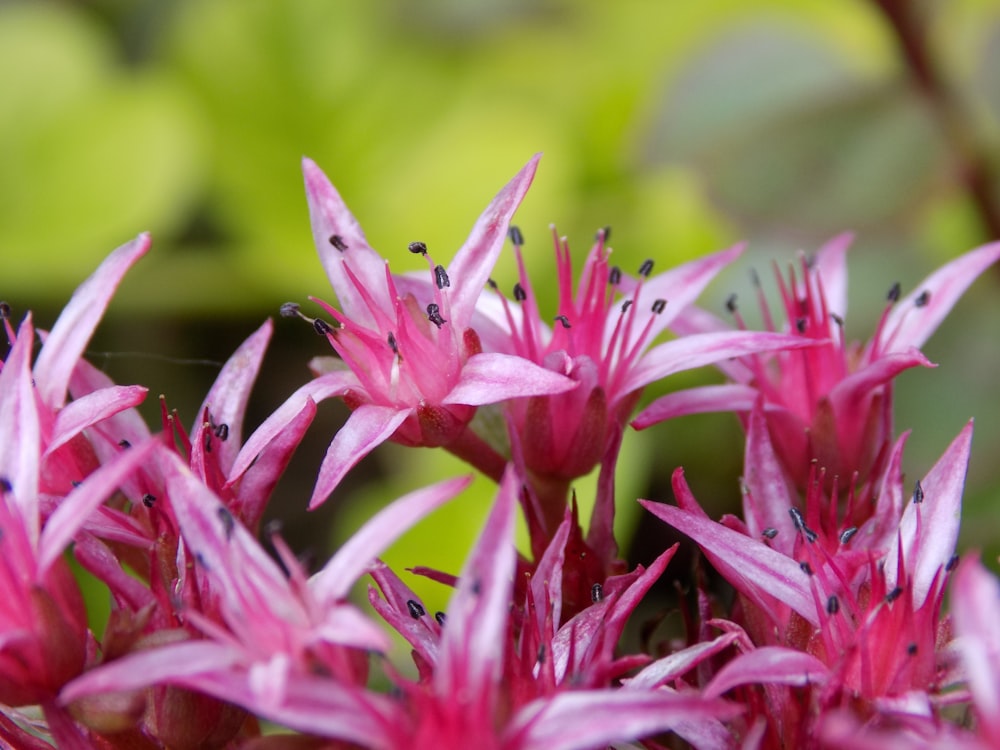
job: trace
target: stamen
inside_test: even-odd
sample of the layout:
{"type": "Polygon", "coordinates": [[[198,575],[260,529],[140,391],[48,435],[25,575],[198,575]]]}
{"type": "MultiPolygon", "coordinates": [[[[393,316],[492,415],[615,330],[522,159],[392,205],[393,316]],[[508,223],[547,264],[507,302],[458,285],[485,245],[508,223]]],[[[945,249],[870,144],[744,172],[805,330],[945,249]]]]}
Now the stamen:
{"type": "Polygon", "coordinates": [[[805,334],[807,327],[807,318],[797,318],[795,322],[795,326],[797,330],[800,334],[805,334]]]}
{"type": "Polygon", "coordinates": [[[800,561],[800,567],[804,573],[810,576],[814,574],[811,566],[808,561],[800,561]]]}
{"type": "Polygon", "coordinates": [[[508,231],[508,235],[513,245],[518,246],[522,246],[524,243],[523,235],[519,227],[511,224],[508,231]]]}
{"type": "Polygon", "coordinates": [[[789,514],[792,518],[797,530],[803,533],[808,542],[812,543],[817,539],[818,535],[806,525],[803,515],[797,508],[791,507],[793,508],[789,508],[789,514]]]}
{"type": "Polygon", "coordinates": [[[597,240],[603,239],[605,243],[610,240],[611,230],[611,226],[606,226],[600,230],[599,229],[597,240]]]}
{"type": "Polygon", "coordinates": [[[537,653],[536,660],[539,665],[544,664],[546,656],[546,651],[545,644],[540,644],[537,653]]]}
{"type": "Polygon", "coordinates": [[[915,298],[914,303],[916,307],[920,308],[925,306],[929,303],[931,296],[930,290],[924,290],[915,298]]]}
{"type": "Polygon", "coordinates": [[[610,285],[617,285],[620,283],[622,274],[621,269],[617,266],[612,266],[609,271],[609,276],[608,280],[610,285]]]}
{"type": "Polygon", "coordinates": [[[603,586],[599,583],[594,583],[591,589],[591,598],[593,603],[597,603],[603,601],[603,586]]]}
{"type": "Polygon", "coordinates": [[[624,315],[633,303],[633,299],[627,299],[622,303],[621,311],[624,315]]]}
{"type": "Polygon", "coordinates": [[[826,610],[829,615],[834,615],[838,613],[840,608],[839,599],[834,595],[832,595],[828,598],[826,606],[826,610]]]}
{"type": "Polygon", "coordinates": [[[761,281],[758,273],[755,269],[751,267],[749,272],[750,274],[751,282],[754,287],[761,288],[761,281]]]}
{"type": "Polygon", "coordinates": [[[128,449],[132,447],[130,442],[126,439],[123,439],[118,442],[118,446],[124,449],[128,449]]]}
{"type": "Polygon", "coordinates": [[[442,289],[450,286],[450,280],[444,267],[440,265],[434,267],[435,282],[438,289],[442,289]]]}
{"type": "Polygon", "coordinates": [[[10,305],[4,301],[0,301],[0,319],[8,319],[12,316],[12,311],[10,305]]]}
{"type": "Polygon", "coordinates": [[[916,504],[922,503],[924,499],[924,494],[919,478],[915,483],[912,500],[913,503],[916,504]]]}
{"type": "Polygon", "coordinates": [[[234,518],[230,511],[224,507],[220,506],[216,512],[222,524],[226,537],[227,541],[231,539],[233,533],[235,528],[235,523],[234,518]]]}
{"type": "Polygon", "coordinates": [[[329,243],[339,251],[343,252],[349,248],[341,235],[337,234],[332,234],[329,238],[329,243]]]}
{"type": "Polygon", "coordinates": [[[638,275],[648,278],[653,270],[654,261],[651,259],[646,259],[641,265],[638,271],[638,275]]]}
{"type": "Polygon", "coordinates": [[[737,293],[731,293],[727,298],[725,305],[726,308],[729,313],[735,313],[737,309],[737,293]]]}
{"type": "Polygon", "coordinates": [[[152,508],[155,504],[157,498],[153,495],[149,493],[145,493],[142,498],[143,505],[147,508],[152,508]]]}
{"type": "Polygon", "coordinates": [[[439,626],[444,627],[446,620],[446,614],[440,610],[435,613],[435,619],[439,625],[439,626]]]}
{"type": "Polygon", "coordinates": [[[566,315],[558,315],[553,319],[558,321],[562,324],[563,328],[567,329],[571,328],[570,321],[566,315]]]}
{"type": "Polygon", "coordinates": [[[850,527],[842,532],[839,537],[839,541],[841,545],[846,545],[851,539],[857,533],[858,529],[857,527],[850,527]]]}
{"type": "Polygon", "coordinates": [[[393,332],[390,331],[387,336],[387,342],[390,348],[395,355],[399,356],[398,344],[394,335],[393,332]]]}
{"type": "Polygon", "coordinates": [[[903,593],[903,589],[901,587],[897,586],[885,595],[885,600],[887,603],[891,603],[895,601],[903,593]]]}
{"type": "Polygon", "coordinates": [[[523,302],[527,299],[527,295],[524,289],[518,281],[513,288],[513,295],[515,300],[519,302],[523,302]]]}
{"type": "Polygon", "coordinates": [[[653,302],[651,310],[655,314],[661,314],[665,309],[667,302],[665,299],[658,299],[653,302]]]}
{"type": "Polygon", "coordinates": [[[426,244],[424,242],[417,241],[409,243],[408,249],[411,253],[416,254],[426,255],[428,251],[426,244]]]}
{"type": "Polygon", "coordinates": [[[887,295],[887,300],[892,303],[894,303],[898,301],[901,295],[901,285],[897,280],[892,286],[889,291],[887,295]]]}
{"type": "Polygon", "coordinates": [[[441,316],[439,306],[435,303],[429,303],[426,308],[428,317],[429,320],[439,328],[447,321],[441,316]]]}
{"type": "Polygon", "coordinates": [[[492,290],[496,290],[498,289],[498,285],[496,281],[491,278],[487,278],[487,283],[492,290]]]}
{"type": "Polygon", "coordinates": [[[410,616],[414,619],[418,619],[426,614],[424,607],[417,601],[410,599],[406,603],[410,616]]]}
{"type": "Polygon", "coordinates": [[[768,527],[763,530],[762,534],[765,538],[773,540],[778,534],[778,529],[773,527],[768,527]]]}
{"type": "Polygon", "coordinates": [[[214,433],[217,438],[221,441],[227,441],[229,434],[229,429],[228,424],[222,423],[216,427],[214,433]]]}
{"type": "Polygon", "coordinates": [[[0,476],[0,492],[6,493],[10,493],[12,490],[12,484],[10,480],[6,477],[0,476]]]}
{"type": "Polygon", "coordinates": [[[830,313],[830,317],[834,322],[837,326],[843,328],[844,324],[844,319],[839,315],[835,313],[830,313]]]}
{"type": "Polygon", "coordinates": [[[945,572],[951,572],[957,565],[959,561],[959,554],[954,554],[949,560],[945,567],[945,572]]]}
{"type": "Polygon", "coordinates": [[[906,651],[909,656],[915,656],[918,651],[918,645],[915,643],[910,643],[907,647],[906,651]]]}
{"type": "Polygon", "coordinates": [[[318,317],[311,322],[317,334],[325,336],[333,333],[333,329],[331,325],[318,317]]]}

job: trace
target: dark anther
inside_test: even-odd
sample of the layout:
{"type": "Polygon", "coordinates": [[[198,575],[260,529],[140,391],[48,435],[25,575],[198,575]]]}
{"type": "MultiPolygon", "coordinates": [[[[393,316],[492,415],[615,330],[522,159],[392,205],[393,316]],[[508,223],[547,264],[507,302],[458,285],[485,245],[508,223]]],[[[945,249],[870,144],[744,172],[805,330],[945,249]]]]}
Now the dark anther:
{"type": "Polygon", "coordinates": [[[265,524],[263,531],[264,536],[268,538],[280,534],[282,527],[282,523],[280,519],[273,519],[265,524]]]}
{"type": "Polygon", "coordinates": [[[930,301],[931,293],[929,290],[924,290],[915,298],[914,303],[916,307],[923,307],[927,305],[930,301]]]}
{"type": "Polygon", "coordinates": [[[606,226],[600,230],[599,230],[597,239],[601,239],[603,237],[604,242],[608,242],[610,240],[611,230],[611,226],[606,226]]]}
{"type": "Polygon", "coordinates": [[[807,326],[807,320],[804,318],[797,318],[795,322],[796,329],[800,333],[805,333],[807,326]]]}
{"type": "Polygon", "coordinates": [[[591,596],[592,602],[597,603],[603,600],[603,586],[599,583],[594,583],[591,589],[591,596]]]}
{"type": "Polygon", "coordinates": [[[318,318],[314,319],[312,324],[317,334],[325,336],[331,334],[333,330],[331,326],[324,320],[318,318]]]}
{"type": "Polygon", "coordinates": [[[145,493],[142,498],[143,505],[147,508],[152,508],[156,501],[156,497],[149,493],[145,493]]]}
{"type": "Polygon", "coordinates": [[[472,582],[471,589],[472,594],[476,596],[480,595],[482,588],[482,584],[481,580],[477,579],[472,582]]]}
{"type": "Polygon", "coordinates": [[[231,539],[233,533],[235,528],[235,522],[232,513],[223,506],[218,507],[216,512],[222,525],[227,540],[231,539]]]}
{"type": "Polygon", "coordinates": [[[826,610],[829,615],[833,615],[838,613],[840,607],[838,598],[834,595],[832,595],[828,598],[826,606],[826,610]]]}
{"type": "Polygon", "coordinates": [[[805,527],[805,522],[802,513],[797,508],[791,507],[788,511],[797,530],[802,531],[805,527]]]}
{"type": "Polygon", "coordinates": [[[426,614],[424,607],[417,601],[410,599],[406,603],[410,616],[414,619],[418,619],[426,614]]]}
{"type": "Polygon", "coordinates": [[[846,545],[853,537],[858,531],[857,527],[851,527],[841,532],[839,536],[839,541],[841,545],[846,545]]]}
{"type": "Polygon", "coordinates": [[[124,449],[127,449],[132,447],[130,442],[126,439],[123,439],[119,441],[118,446],[124,449]]]}
{"type": "Polygon", "coordinates": [[[639,275],[643,276],[648,278],[652,271],[654,263],[653,259],[646,259],[641,265],[638,271],[639,275]]]}
{"type": "Polygon", "coordinates": [[[622,303],[621,311],[624,315],[633,304],[633,299],[627,299],[622,303]]]}
{"type": "Polygon", "coordinates": [[[439,626],[444,627],[446,620],[446,615],[443,611],[439,611],[435,613],[435,619],[439,625],[439,626]]]}
{"type": "Polygon", "coordinates": [[[398,345],[394,335],[392,332],[389,332],[387,336],[387,343],[394,354],[399,355],[398,345]]]}
{"type": "Polygon", "coordinates": [[[498,285],[496,281],[491,278],[487,278],[487,283],[491,289],[496,290],[498,289],[498,285]]]}
{"type": "Polygon", "coordinates": [[[509,238],[514,245],[519,247],[523,245],[524,241],[522,233],[519,227],[511,224],[508,231],[509,238]]]}
{"type": "Polygon", "coordinates": [[[895,601],[903,592],[902,588],[897,586],[886,594],[885,600],[887,603],[891,603],[895,601]]]}
{"type": "Polygon", "coordinates": [[[918,651],[918,645],[915,643],[910,643],[907,647],[906,651],[909,656],[915,656],[918,651]]]}
{"type": "Polygon", "coordinates": [[[211,453],[212,451],[211,435],[206,432],[203,438],[203,443],[204,449],[206,453],[211,453]]]}
{"type": "Polygon", "coordinates": [[[544,644],[540,644],[538,649],[537,656],[536,660],[539,665],[544,664],[546,656],[546,649],[544,644]]]}
{"type": "Polygon", "coordinates": [[[450,286],[450,280],[446,271],[442,265],[438,265],[434,267],[435,282],[439,290],[450,286]]]}
{"type": "Polygon", "coordinates": [[[229,429],[228,424],[222,423],[215,428],[215,436],[221,441],[227,441],[229,434],[229,429]]]}
{"type": "Polygon", "coordinates": [[[426,255],[428,251],[426,244],[424,242],[417,241],[409,243],[408,249],[411,253],[416,254],[426,255]]]}
{"type": "Polygon", "coordinates": [[[10,305],[4,301],[0,301],[0,319],[7,319],[11,317],[12,311],[10,305]]]}
{"type": "Polygon", "coordinates": [[[283,317],[290,318],[299,316],[300,312],[300,307],[298,303],[292,302],[286,302],[281,305],[280,310],[280,315],[283,317]]]}
{"type": "Polygon", "coordinates": [[[211,567],[209,566],[205,557],[201,552],[196,552],[194,557],[199,566],[206,570],[211,570],[211,567]]]}
{"type": "Polygon", "coordinates": [[[348,249],[348,247],[342,236],[336,234],[332,234],[329,238],[329,243],[339,251],[342,252],[348,249]]]}
{"type": "Polygon", "coordinates": [[[737,294],[733,293],[728,296],[726,301],[725,306],[728,312],[732,314],[737,310],[737,294]]]}
{"type": "Polygon", "coordinates": [[[803,561],[799,564],[802,571],[808,575],[813,575],[813,571],[808,561],[803,561]]]}
{"type": "Polygon", "coordinates": [[[439,306],[434,303],[427,304],[427,311],[428,319],[439,328],[447,321],[441,316],[439,306]]]}
{"type": "Polygon", "coordinates": [[[839,315],[835,313],[830,313],[831,318],[837,326],[842,328],[844,324],[844,319],[839,315]]]}
{"type": "Polygon", "coordinates": [[[761,281],[758,272],[753,268],[749,270],[751,281],[754,286],[759,288],[761,285],[761,281]]]}
{"type": "Polygon", "coordinates": [[[513,294],[515,301],[522,302],[527,299],[527,295],[520,283],[515,283],[513,290],[513,294]]]}
{"type": "Polygon", "coordinates": [[[612,266],[609,271],[609,284],[614,285],[618,285],[621,280],[621,269],[617,266],[612,266]]]}
{"type": "Polygon", "coordinates": [[[955,554],[949,560],[945,567],[946,572],[951,572],[957,565],[959,561],[959,555],[955,554]]]}
{"type": "Polygon", "coordinates": [[[918,504],[923,502],[924,498],[924,493],[920,481],[916,480],[912,499],[913,503],[918,504]]]}
{"type": "Polygon", "coordinates": [[[12,484],[10,480],[6,477],[0,477],[0,491],[7,493],[12,492],[12,484]]]}
{"type": "Polygon", "coordinates": [[[82,485],[82,481],[73,480],[72,479],[71,484],[74,488],[78,487],[82,485]]]}
{"type": "Polygon", "coordinates": [[[887,300],[894,303],[898,301],[901,295],[901,285],[897,280],[890,289],[887,295],[887,300]]]}
{"type": "Polygon", "coordinates": [[[768,539],[774,539],[778,534],[778,529],[773,527],[768,527],[763,530],[762,533],[763,536],[768,539]]]}
{"type": "Polygon", "coordinates": [[[653,302],[651,309],[654,314],[661,314],[665,309],[667,302],[665,299],[658,299],[653,302]]]}
{"type": "Polygon", "coordinates": [[[557,315],[553,320],[559,321],[563,327],[563,328],[567,329],[572,328],[569,319],[564,315],[557,315]]]}

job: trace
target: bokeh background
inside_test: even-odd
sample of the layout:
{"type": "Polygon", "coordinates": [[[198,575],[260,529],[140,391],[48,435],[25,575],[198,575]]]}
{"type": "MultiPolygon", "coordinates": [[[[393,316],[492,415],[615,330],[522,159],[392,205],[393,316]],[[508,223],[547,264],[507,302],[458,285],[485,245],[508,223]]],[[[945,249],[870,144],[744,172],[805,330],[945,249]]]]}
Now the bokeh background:
{"type": "MultiPolygon", "coordinates": [[[[843,230],[855,231],[847,334],[866,339],[895,280],[907,290],[938,265],[1000,234],[1000,5],[994,0],[698,0],[383,0],[375,3],[316,0],[36,0],[0,3],[0,293],[19,317],[30,307],[40,325],[50,325],[68,296],[110,250],[146,229],[154,235],[154,250],[127,277],[91,347],[90,358],[122,382],[150,386],[149,419],[156,420],[160,392],[188,423],[222,362],[268,316],[277,318],[273,343],[251,406],[251,427],[309,377],[305,362],[328,348],[305,324],[276,317],[281,302],[333,296],[314,253],[299,168],[303,154],[322,165],[395,271],[418,267],[405,245],[421,239],[446,263],[493,194],[536,152],[545,152],[536,182],[518,215],[535,280],[552,276],[548,225],[554,222],[582,257],[597,227],[611,225],[614,251],[625,268],[653,257],[659,270],[746,239],[751,249],[702,299],[715,310],[735,291],[750,311],[752,266],[769,282],[771,259],[783,264],[843,230]]],[[[971,415],[977,419],[961,546],[982,548],[993,565],[1000,547],[999,267],[978,282],[924,350],[940,368],[903,374],[898,383],[897,430],[913,428],[906,461],[910,481],[924,473],[971,415]]],[[[662,524],[639,517],[633,497],[667,498],[672,468],[682,464],[698,497],[717,515],[737,503],[742,437],[734,417],[689,417],[629,438],[620,470],[620,532],[634,561],[646,561],[667,542],[662,524]]],[[[304,513],[315,470],[345,411],[338,402],[323,407],[273,505],[292,544],[322,562],[335,543],[391,497],[463,469],[442,453],[385,446],[364,462],[318,514],[304,513]]],[[[428,520],[393,549],[389,562],[457,570],[486,511],[490,485],[477,482],[475,491],[428,520]]],[[[656,393],[718,379],[713,372],[675,377],[656,393]]],[[[495,278],[513,283],[512,257],[503,256],[495,278]]],[[[579,497],[586,506],[593,483],[580,482],[579,497]]]]}

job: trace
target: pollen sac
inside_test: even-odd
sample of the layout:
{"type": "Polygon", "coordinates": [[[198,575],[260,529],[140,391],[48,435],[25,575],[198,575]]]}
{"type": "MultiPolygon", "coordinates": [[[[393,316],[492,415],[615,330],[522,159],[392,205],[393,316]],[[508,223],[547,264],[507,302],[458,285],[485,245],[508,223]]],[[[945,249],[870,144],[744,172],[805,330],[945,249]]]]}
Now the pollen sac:
{"type": "Polygon", "coordinates": [[[434,269],[435,282],[438,289],[442,289],[450,286],[450,280],[446,271],[442,265],[437,265],[434,269]]]}
{"type": "Polygon", "coordinates": [[[646,259],[641,265],[638,271],[638,275],[648,278],[651,274],[653,269],[654,263],[653,259],[646,259]]]}
{"type": "Polygon", "coordinates": [[[918,504],[923,502],[924,498],[924,493],[920,481],[916,479],[912,500],[913,504],[918,504]]]}
{"type": "Polygon", "coordinates": [[[436,612],[434,617],[437,622],[439,626],[443,627],[445,624],[447,618],[445,613],[441,611],[436,612]]]}
{"type": "Polygon", "coordinates": [[[441,316],[439,306],[434,303],[427,304],[427,311],[428,319],[439,328],[447,321],[441,316]]]}
{"type": "Polygon", "coordinates": [[[332,327],[325,321],[319,318],[313,320],[312,324],[317,334],[325,336],[331,334],[333,331],[332,327]]]}
{"type": "Polygon", "coordinates": [[[8,303],[4,301],[0,301],[0,319],[7,319],[11,317],[12,313],[11,307],[8,303]]]}
{"type": "Polygon", "coordinates": [[[127,439],[123,439],[119,441],[118,446],[122,448],[123,449],[128,449],[132,447],[131,443],[127,439]]]}
{"type": "Polygon", "coordinates": [[[563,328],[567,329],[572,328],[569,319],[564,315],[558,315],[553,319],[560,322],[563,328]]]}
{"type": "Polygon", "coordinates": [[[813,575],[813,571],[808,561],[800,561],[800,567],[803,572],[810,576],[813,575]]]}
{"type": "Polygon", "coordinates": [[[222,525],[227,540],[231,539],[235,529],[235,521],[233,516],[229,510],[220,506],[216,511],[222,525]]]}
{"type": "Polygon", "coordinates": [[[513,295],[515,300],[519,302],[523,302],[527,299],[527,295],[520,283],[515,283],[513,290],[513,295]]]}
{"type": "Polygon", "coordinates": [[[841,532],[839,536],[839,541],[841,545],[846,545],[857,532],[858,531],[857,527],[851,527],[841,532]]]}
{"type": "Polygon", "coordinates": [[[626,299],[623,303],[621,309],[622,314],[626,313],[633,303],[633,299],[626,299]]]}
{"type": "Polygon", "coordinates": [[[621,281],[621,277],[622,273],[620,267],[616,266],[612,266],[609,271],[609,284],[614,285],[618,285],[621,281]]]}
{"type": "Polygon", "coordinates": [[[610,241],[611,230],[611,226],[606,226],[599,230],[596,239],[600,240],[602,239],[606,242],[610,241]]]}
{"type": "Polygon", "coordinates": [[[901,285],[897,280],[892,286],[889,291],[887,295],[887,301],[894,303],[898,301],[901,295],[901,285]]]}
{"type": "Polygon", "coordinates": [[[653,302],[651,309],[654,314],[661,314],[665,309],[667,302],[665,299],[658,299],[653,302]]]}
{"type": "Polygon", "coordinates": [[[410,599],[406,603],[409,614],[414,619],[418,619],[426,614],[424,607],[417,601],[410,599]]]}
{"type": "Polygon", "coordinates": [[[833,615],[838,613],[840,607],[838,598],[835,595],[831,595],[828,599],[826,605],[826,610],[829,615],[833,615]]]}
{"type": "Polygon", "coordinates": [[[281,305],[279,312],[282,317],[290,318],[300,316],[300,307],[298,303],[292,302],[286,302],[281,305]]]}
{"type": "Polygon", "coordinates": [[[895,601],[903,593],[903,589],[897,586],[885,595],[885,600],[887,603],[891,603],[895,601]]]}
{"type": "Polygon", "coordinates": [[[221,441],[227,441],[229,434],[229,427],[227,423],[222,423],[215,428],[214,433],[217,438],[221,441]]]}
{"type": "Polygon", "coordinates": [[[418,241],[409,243],[408,249],[411,253],[416,254],[427,255],[428,249],[425,243],[418,241]]]}
{"type": "Polygon", "coordinates": [[[762,533],[763,536],[768,539],[774,539],[778,534],[778,529],[773,527],[768,527],[763,530],[762,533]]]}
{"type": "Polygon", "coordinates": [[[12,484],[10,480],[6,477],[0,477],[0,492],[8,493],[12,491],[12,484]]]}
{"type": "Polygon", "coordinates": [[[726,309],[730,313],[734,313],[737,309],[737,301],[738,297],[735,293],[731,293],[727,298],[725,304],[726,309]]]}
{"type": "Polygon", "coordinates": [[[519,226],[511,225],[508,230],[508,234],[512,244],[518,247],[522,246],[524,242],[523,236],[519,226]]]}
{"type": "Polygon", "coordinates": [[[915,306],[919,308],[927,305],[930,301],[931,293],[929,290],[924,290],[915,298],[914,302],[915,306]]]}
{"type": "Polygon", "coordinates": [[[387,343],[390,348],[395,355],[399,355],[398,343],[393,333],[389,332],[387,336],[387,343]]]}
{"type": "Polygon", "coordinates": [[[598,583],[594,583],[591,589],[591,598],[593,603],[597,603],[603,600],[603,589],[602,584],[598,583]]]}
{"type": "Polygon", "coordinates": [[[152,508],[155,504],[156,500],[155,496],[149,493],[145,493],[142,498],[143,505],[147,508],[152,508]]]}
{"type": "Polygon", "coordinates": [[[906,651],[909,656],[915,656],[918,651],[918,645],[915,643],[910,643],[907,647],[906,651]]]}
{"type": "Polygon", "coordinates": [[[347,250],[348,246],[341,235],[337,234],[332,234],[329,238],[329,243],[339,251],[343,252],[347,250]]]}
{"type": "Polygon", "coordinates": [[[957,565],[960,559],[958,554],[954,554],[949,560],[945,567],[945,571],[951,573],[957,565]]]}
{"type": "Polygon", "coordinates": [[[844,319],[840,315],[831,312],[830,317],[833,321],[838,327],[843,328],[844,324],[844,319]]]}

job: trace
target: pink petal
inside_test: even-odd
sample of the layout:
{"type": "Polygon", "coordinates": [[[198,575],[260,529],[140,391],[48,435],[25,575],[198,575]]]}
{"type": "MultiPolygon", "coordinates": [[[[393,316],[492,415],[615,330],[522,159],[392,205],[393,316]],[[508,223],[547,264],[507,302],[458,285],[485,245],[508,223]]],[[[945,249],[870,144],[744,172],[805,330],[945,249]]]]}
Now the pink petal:
{"type": "MultiPolygon", "coordinates": [[[[764,401],[760,398],[750,415],[747,432],[743,479],[746,488],[743,494],[743,514],[749,535],[758,539],[766,528],[780,529],[787,526],[790,508],[797,507],[796,494],[773,448],[764,414],[764,401]]],[[[787,533],[778,535],[771,540],[771,547],[790,557],[794,549],[795,534],[787,533]]]]}
{"type": "Polygon", "coordinates": [[[817,341],[797,336],[766,332],[730,331],[726,332],[695,334],[686,336],[658,345],[645,354],[637,365],[630,372],[622,388],[622,393],[628,393],[674,373],[714,363],[731,358],[769,351],[801,348],[816,345],[817,341]]]}
{"type": "Polygon", "coordinates": [[[676,417],[703,413],[733,411],[750,411],[758,396],[758,391],[753,387],[737,384],[698,387],[670,393],[655,400],[634,419],[631,424],[637,430],[645,429],[653,425],[676,417]]]}
{"type": "Polygon", "coordinates": [[[66,546],[96,508],[100,505],[140,466],[147,462],[155,450],[163,447],[159,440],[152,439],[123,451],[112,461],[104,464],[90,475],[67,495],[48,519],[40,536],[38,561],[40,575],[44,575],[49,567],[62,553],[66,546]]]}
{"type": "Polygon", "coordinates": [[[456,496],[467,487],[472,479],[472,475],[447,480],[407,494],[379,511],[345,542],[324,567],[312,579],[313,592],[320,602],[332,602],[344,599],[352,587],[369,569],[375,560],[397,539],[417,522],[433,510],[456,496]]]}
{"type": "Polygon", "coordinates": [[[568,507],[566,515],[540,559],[530,580],[530,595],[534,603],[536,618],[536,626],[541,638],[551,637],[552,633],[546,633],[546,619],[550,614],[552,627],[558,629],[561,623],[562,588],[566,544],[569,536],[572,519],[571,512],[568,507]]]}
{"type": "Polygon", "coordinates": [[[381,598],[373,586],[369,586],[369,602],[379,615],[407,641],[416,653],[432,665],[437,664],[440,630],[430,623],[435,620],[429,613],[416,619],[410,614],[408,602],[414,601],[426,610],[419,596],[403,583],[401,579],[384,563],[377,561],[372,564],[370,574],[383,594],[381,598]]]}
{"type": "Polygon", "coordinates": [[[513,543],[514,517],[520,481],[511,467],[504,474],[492,509],[481,534],[465,563],[447,611],[447,621],[440,645],[440,655],[433,679],[434,691],[439,697],[462,696],[469,706],[490,705],[497,689],[503,664],[503,646],[506,636],[516,551],[513,543]]]}
{"type": "Polygon", "coordinates": [[[994,242],[971,251],[950,262],[933,273],[915,287],[914,291],[901,300],[893,307],[886,324],[885,330],[890,337],[888,347],[889,351],[900,351],[910,347],[920,347],[928,340],[964,292],[981,273],[1000,258],[1000,242],[994,242]],[[930,298],[920,307],[915,302],[928,292],[930,298]]]}
{"type": "Polygon", "coordinates": [[[302,164],[314,240],[320,259],[344,313],[351,319],[368,327],[374,327],[374,321],[359,289],[346,273],[344,264],[349,261],[353,272],[367,291],[389,307],[385,279],[384,260],[369,246],[361,227],[329,180],[316,164],[307,158],[303,158],[302,164]],[[330,240],[334,237],[347,248],[342,252],[330,240]]]}
{"type": "Polygon", "coordinates": [[[816,255],[813,267],[819,276],[828,311],[837,315],[842,319],[846,319],[848,304],[847,294],[848,288],[848,278],[846,258],[847,251],[854,239],[853,233],[845,232],[831,239],[820,248],[816,255]]]}
{"type": "Polygon", "coordinates": [[[780,684],[798,686],[803,686],[824,682],[828,674],[828,667],[817,658],[805,652],[778,646],[767,646],[752,650],[735,658],[724,666],[704,689],[703,693],[706,698],[717,697],[737,686],[748,684],[780,684]]]}
{"type": "Polygon", "coordinates": [[[757,602],[762,602],[761,593],[773,597],[784,603],[814,625],[818,625],[819,619],[808,583],[808,578],[797,562],[757,540],[734,531],[705,517],[664,504],[640,500],[643,507],[696,542],[713,565],[734,587],[757,602]]]}
{"type": "Polygon", "coordinates": [[[322,463],[314,490],[308,506],[311,511],[324,502],[351,468],[373,449],[391,437],[399,426],[410,416],[412,410],[408,408],[401,409],[373,404],[362,404],[353,411],[347,421],[337,433],[330,445],[322,463]]]}
{"type": "Polygon", "coordinates": [[[520,709],[503,733],[502,747],[521,750],[584,750],[637,739],[695,722],[730,718],[740,712],[740,708],[721,701],[706,700],[699,695],[673,693],[668,691],[596,690],[582,690],[559,693],[552,697],[539,699],[520,709]]]}
{"type": "Polygon", "coordinates": [[[974,557],[966,557],[956,569],[951,600],[952,612],[957,639],[954,644],[960,655],[977,715],[987,731],[987,736],[1000,742],[1000,626],[1000,587],[996,578],[974,557]]]}
{"type": "Polygon", "coordinates": [[[273,330],[273,323],[268,319],[257,331],[241,344],[223,367],[199,409],[192,430],[193,435],[200,426],[207,409],[215,426],[227,425],[228,436],[216,449],[221,468],[225,473],[231,468],[242,443],[242,426],[250,391],[257,376],[273,330]]]}
{"type": "Polygon", "coordinates": [[[30,365],[33,334],[30,312],[20,326],[17,338],[0,373],[0,447],[0,478],[10,483],[13,492],[3,492],[3,502],[15,505],[31,544],[37,543],[39,529],[38,490],[41,434],[30,365]]]}
{"type": "Polygon", "coordinates": [[[852,405],[870,391],[890,381],[903,371],[917,366],[936,367],[917,348],[909,348],[905,350],[895,351],[880,357],[837,383],[830,392],[829,399],[835,411],[849,412],[852,405]]]}
{"type": "Polygon", "coordinates": [[[142,233],[137,238],[113,251],[90,277],[78,287],[46,339],[35,364],[34,375],[39,396],[42,402],[54,408],[60,408],[65,404],[67,388],[74,369],[123,276],[133,264],[150,249],[150,236],[142,233]]]}
{"type": "Polygon", "coordinates": [[[147,388],[140,386],[110,386],[85,395],[70,402],[56,414],[52,436],[46,448],[46,455],[51,453],[84,430],[122,411],[136,406],[143,402],[148,392],[147,388]]]}
{"type": "Polygon", "coordinates": [[[899,581],[898,552],[901,538],[905,563],[910,570],[915,610],[922,606],[932,583],[939,570],[947,565],[954,553],[959,530],[962,497],[971,447],[973,424],[970,420],[922,481],[923,503],[909,502],[899,525],[899,535],[889,548],[884,563],[887,585],[891,588],[899,581]]]}
{"type": "Polygon", "coordinates": [[[496,403],[510,398],[561,393],[572,389],[579,385],[576,381],[537,365],[519,356],[493,353],[482,353],[470,357],[462,368],[459,381],[443,400],[444,404],[482,405],[496,403]]]}
{"type": "Polygon", "coordinates": [[[541,155],[537,153],[511,180],[496,196],[478,219],[466,241],[453,258],[447,269],[454,285],[450,288],[450,301],[453,323],[459,331],[467,327],[477,300],[492,272],[506,238],[511,218],[523,199],[534,177],[541,155]]]}
{"type": "Polygon", "coordinates": [[[648,665],[633,678],[629,679],[626,684],[627,689],[651,689],[675,680],[706,659],[724,650],[740,637],[739,633],[730,631],[710,641],[701,642],[673,653],[648,665]]]}

